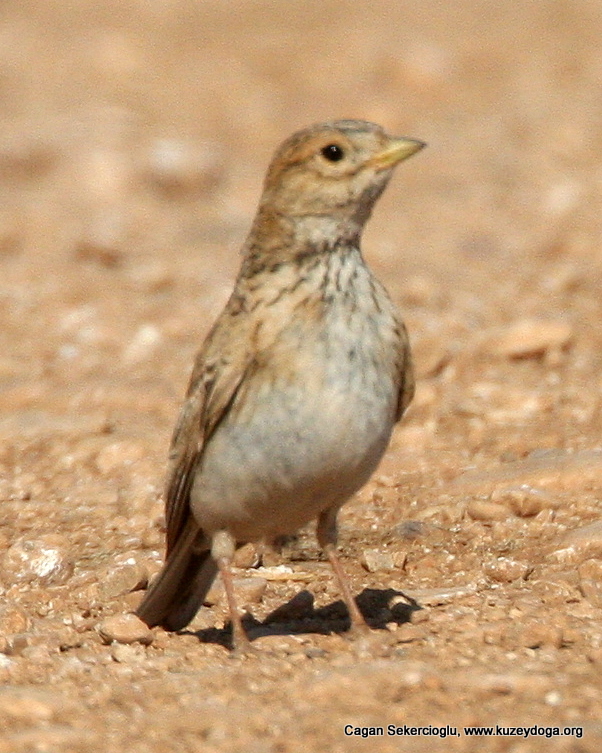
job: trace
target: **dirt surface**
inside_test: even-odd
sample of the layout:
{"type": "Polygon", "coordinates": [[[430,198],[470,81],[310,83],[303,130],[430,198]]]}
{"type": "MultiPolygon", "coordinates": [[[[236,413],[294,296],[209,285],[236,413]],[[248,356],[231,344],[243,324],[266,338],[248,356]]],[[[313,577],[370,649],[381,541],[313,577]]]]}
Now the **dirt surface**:
{"type": "Polygon", "coordinates": [[[283,2],[3,0],[0,23],[0,753],[371,751],[599,751],[602,747],[602,444],[601,440],[602,232],[602,7],[597,0],[531,3],[466,1],[283,2]],[[380,470],[342,513],[341,553],[364,613],[374,629],[369,640],[350,641],[333,577],[309,530],[254,569],[255,551],[241,551],[238,578],[256,656],[231,657],[225,605],[219,587],[185,634],[148,631],[129,616],[162,557],[162,486],[168,441],[197,347],[227,297],[270,154],[297,127],[337,117],[370,118],[393,132],[424,139],[430,148],[399,168],[370,225],[364,243],[367,259],[402,309],[412,338],[419,377],[417,399],[395,435],[380,470]],[[467,725],[535,726],[559,737],[470,737],[467,725]],[[404,725],[452,725],[457,737],[411,736],[404,725]],[[361,737],[362,728],[381,728],[382,737],[361,737]]]}

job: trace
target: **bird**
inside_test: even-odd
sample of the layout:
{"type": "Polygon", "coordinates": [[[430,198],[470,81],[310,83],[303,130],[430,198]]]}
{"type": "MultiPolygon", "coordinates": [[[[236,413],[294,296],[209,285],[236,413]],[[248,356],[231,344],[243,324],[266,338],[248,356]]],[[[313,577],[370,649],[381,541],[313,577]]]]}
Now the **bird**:
{"type": "Polygon", "coordinates": [[[170,445],[165,492],[166,552],[164,565],[135,612],[150,627],[160,625],[171,632],[184,629],[194,617],[219,571],[223,582],[232,630],[232,646],[242,652],[251,647],[237,605],[231,567],[235,551],[248,542],[273,542],[317,519],[316,538],[330,563],[349,614],[351,634],[366,634],[370,630],[354,599],[337,552],[337,514],[344,503],[367,482],[387,448],[394,427],[414,396],[414,379],[408,335],[402,319],[386,291],[367,266],[360,247],[361,234],[396,165],[426,146],[417,139],[390,136],[380,125],[361,120],[336,120],[311,126],[293,134],[277,150],[268,168],[256,215],[242,249],[242,263],[231,294],[198,353],[170,445]]]}

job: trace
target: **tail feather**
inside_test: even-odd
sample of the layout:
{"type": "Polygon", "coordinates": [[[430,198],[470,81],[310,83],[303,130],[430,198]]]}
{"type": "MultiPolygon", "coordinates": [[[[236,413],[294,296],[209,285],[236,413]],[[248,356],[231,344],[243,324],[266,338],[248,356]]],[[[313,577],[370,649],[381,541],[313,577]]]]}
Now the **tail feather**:
{"type": "Polygon", "coordinates": [[[169,555],[163,569],[146,594],[136,613],[149,627],[160,625],[171,631],[182,629],[194,618],[217,574],[217,566],[209,551],[196,551],[194,545],[199,536],[199,529],[190,521],[183,531],[169,555]]]}

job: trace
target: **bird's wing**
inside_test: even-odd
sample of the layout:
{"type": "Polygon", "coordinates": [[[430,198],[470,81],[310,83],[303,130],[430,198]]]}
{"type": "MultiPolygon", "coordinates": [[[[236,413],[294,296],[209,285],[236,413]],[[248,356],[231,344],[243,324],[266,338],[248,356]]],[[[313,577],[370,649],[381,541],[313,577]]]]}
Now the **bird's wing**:
{"type": "Polygon", "coordinates": [[[398,370],[399,378],[398,402],[397,407],[396,420],[399,421],[413,398],[415,390],[415,380],[409,341],[405,326],[400,321],[400,341],[398,370]]]}
{"type": "Polygon", "coordinates": [[[220,351],[220,327],[216,328],[209,336],[196,360],[186,398],[181,410],[171,441],[165,496],[167,555],[172,551],[190,515],[189,497],[196,470],[207,442],[227,411],[244,380],[250,364],[249,350],[243,347],[229,352],[220,351]]]}

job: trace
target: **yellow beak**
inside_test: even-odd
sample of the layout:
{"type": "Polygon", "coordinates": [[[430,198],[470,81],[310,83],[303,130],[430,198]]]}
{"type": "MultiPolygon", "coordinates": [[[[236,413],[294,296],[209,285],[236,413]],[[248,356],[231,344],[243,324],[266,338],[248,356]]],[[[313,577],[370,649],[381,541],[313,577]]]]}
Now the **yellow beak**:
{"type": "Polygon", "coordinates": [[[424,142],[418,140],[407,138],[391,138],[387,147],[370,159],[370,163],[378,170],[385,169],[391,167],[408,158],[426,146],[424,142]]]}

